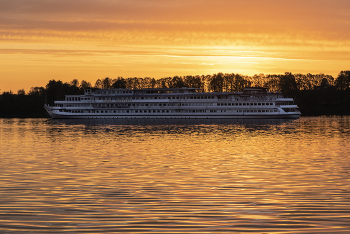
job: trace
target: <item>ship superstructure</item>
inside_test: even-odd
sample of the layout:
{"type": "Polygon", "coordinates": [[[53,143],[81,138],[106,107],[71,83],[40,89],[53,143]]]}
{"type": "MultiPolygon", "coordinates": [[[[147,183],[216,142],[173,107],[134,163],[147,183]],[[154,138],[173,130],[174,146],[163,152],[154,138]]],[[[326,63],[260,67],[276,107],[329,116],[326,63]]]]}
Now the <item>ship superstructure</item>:
{"type": "Polygon", "coordinates": [[[83,95],[66,95],[64,101],[55,101],[53,106],[45,105],[45,108],[52,118],[298,118],[301,114],[294,102],[293,98],[285,98],[279,93],[275,93],[267,92],[266,88],[254,87],[245,88],[243,92],[202,92],[197,88],[166,88],[144,89],[85,89],[83,95]]]}

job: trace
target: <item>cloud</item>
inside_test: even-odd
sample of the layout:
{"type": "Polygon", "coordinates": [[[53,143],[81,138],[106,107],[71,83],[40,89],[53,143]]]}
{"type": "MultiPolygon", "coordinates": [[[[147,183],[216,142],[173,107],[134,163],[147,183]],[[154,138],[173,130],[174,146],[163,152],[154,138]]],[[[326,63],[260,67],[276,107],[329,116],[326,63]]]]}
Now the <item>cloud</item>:
{"type": "Polygon", "coordinates": [[[14,87],[24,79],[41,79],[44,84],[51,75],[59,78],[94,77],[119,75],[128,76],[154,76],[190,74],[204,74],[211,72],[276,73],[290,70],[301,72],[330,72],[334,75],[341,70],[348,69],[350,49],[350,0],[344,0],[175,0],[17,0],[0,0],[0,60],[6,69],[0,70],[1,76],[13,82],[14,87]]]}
{"type": "Polygon", "coordinates": [[[11,28],[23,30],[31,30],[35,29],[67,31],[136,30],[173,31],[234,32],[242,33],[249,32],[266,33],[285,32],[291,33],[298,31],[326,34],[328,33],[348,36],[348,27],[350,20],[347,13],[350,9],[350,2],[343,0],[296,0],[292,1],[286,0],[247,0],[243,1],[225,0],[210,1],[206,0],[179,0],[175,1],[165,0],[98,0],[59,0],[9,0],[0,2],[0,28],[11,28]]]}

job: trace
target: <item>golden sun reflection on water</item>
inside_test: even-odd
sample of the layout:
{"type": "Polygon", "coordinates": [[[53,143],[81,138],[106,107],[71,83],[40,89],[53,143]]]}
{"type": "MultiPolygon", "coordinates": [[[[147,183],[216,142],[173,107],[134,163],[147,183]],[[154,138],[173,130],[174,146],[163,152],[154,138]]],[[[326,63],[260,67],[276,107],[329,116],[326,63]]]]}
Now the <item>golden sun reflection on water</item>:
{"type": "Polygon", "coordinates": [[[58,121],[42,119],[0,119],[1,152],[0,219],[0,231],[8,233],[84,232],[185,233],[221,232],[290,233],[330,232],[345,233],[350,230],[348,222],[350,211],[348,202],[350,197],[349,155],[350,121],[349,117],[318,117],[287,121],[277,120],[193,122],[185,120],[178,122],[163,122],[159,120],[139,122],[91,121],[58,121]]]}

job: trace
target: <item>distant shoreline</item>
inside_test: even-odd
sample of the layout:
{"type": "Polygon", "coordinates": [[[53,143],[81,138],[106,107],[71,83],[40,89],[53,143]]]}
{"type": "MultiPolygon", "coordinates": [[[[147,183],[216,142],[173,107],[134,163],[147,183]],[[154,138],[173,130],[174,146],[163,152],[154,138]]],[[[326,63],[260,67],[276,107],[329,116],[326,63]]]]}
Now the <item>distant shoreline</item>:
{"type": "Polygon", "coordinates": [[[23,90],[18,90],[17,94],[10,92],[3,92],[0,96],[0,118],[50,118],[44,108],[44,104],[54,105],[54,101],[65,100],[65,95],[83,95],[85,89],[136,89],[159,88],[179,88],[186,87],[199,89],[199,92],[242,92],[245,87],[264,87],[270,92],[279,92],[285,97],[289,97],[293,98],[303,116],[330,116],[337,115],[342,116],[350,115],[350,70],[346,71],[341,71],[336,79],[331,76],[323,74],[309,74],[305,75],[301,74],[293,74],[289,72],[277,75],[263,75],[250,77],[237,74],[227,74],[219,73],[211,75],[183,76],[185,77],[175,76],[156,80],[152,78],[125,78],[119,77],[116,79],[106,78],[97,80],[94,86],[84,80],[80,82],[76,79],[69,83],[63,83],[62,81],[50,80],[45,87],[34,87],[27,93],[23,90]]]}

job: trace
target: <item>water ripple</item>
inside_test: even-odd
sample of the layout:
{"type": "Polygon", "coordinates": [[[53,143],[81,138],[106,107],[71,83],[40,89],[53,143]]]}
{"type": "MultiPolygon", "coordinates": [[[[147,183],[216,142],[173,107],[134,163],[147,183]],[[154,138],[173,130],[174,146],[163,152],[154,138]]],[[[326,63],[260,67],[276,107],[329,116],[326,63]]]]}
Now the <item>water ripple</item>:
{"type": "Polygon", "coordinates": [[[0,171],[0,233],[7,233],[157,233],[328,233],[349,233],[350,229],[350,160],[350,117],[303,117],[295,121],[273,120],[203,120],[198,122],[191,120],[134,120],[107,120],[97,121],[29,119],[0,119],[0,171]]]}

